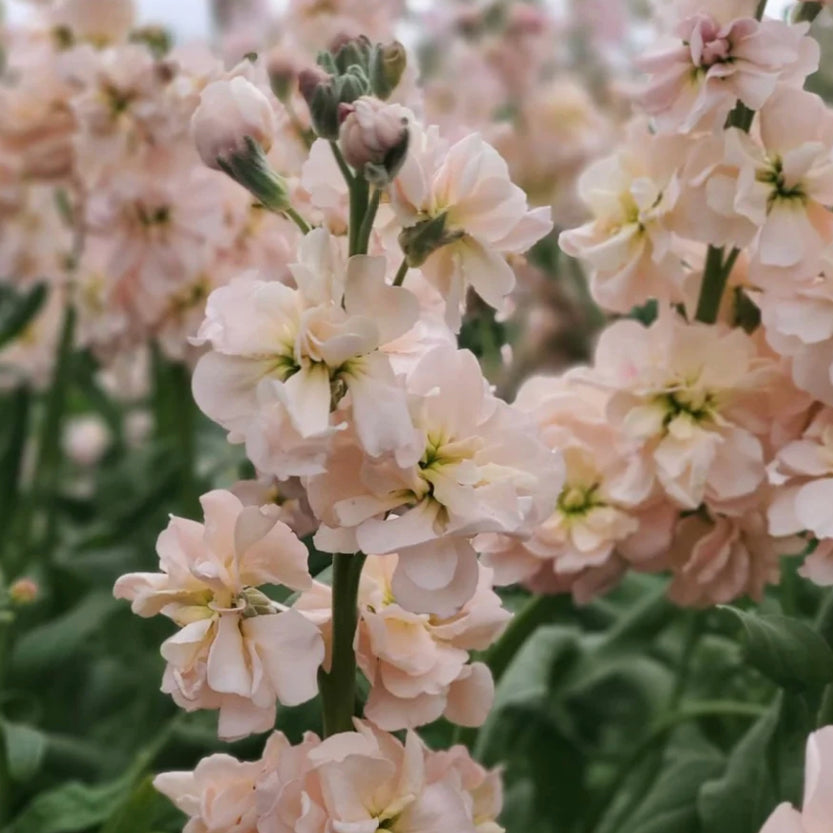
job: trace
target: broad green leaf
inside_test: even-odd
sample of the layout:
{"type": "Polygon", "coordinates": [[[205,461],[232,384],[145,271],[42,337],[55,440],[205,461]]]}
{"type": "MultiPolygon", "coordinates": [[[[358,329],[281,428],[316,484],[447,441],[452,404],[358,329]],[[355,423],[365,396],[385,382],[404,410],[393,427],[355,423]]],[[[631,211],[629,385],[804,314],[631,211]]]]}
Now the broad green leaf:
{"type": "Polygon", "coordinates": [[[114,781],[101,785],[92,786],[77,782],[69,782],[35,797],[10,825],[4,828],[2,833],[78,833],[103,822],[115,811],[130,789],[135,776],[131,772],[114,781]]]}
{"type": "Polygon", "coordinates": [[[702,783],[718,774],[723,766],[723,759],[718,753],[702,749],[686,752],[673,748],[666,757],[666,765],[658,778],[637,808],[619,829],[619,833],[700,833],[697,810],[697,796],[702,783]]]}
{"type": "Polygon", "coordinates": [[[724,606],[719,609],[732,613],[739,619],[744,629],[748,661],[760,672],[781,686],[788,689],[820,689],[833,681],[833,651],[824,639],[810,627],[799,620],[778,615],[762,615],[745,612],[733,607],[724,606]]]}
{"type": "Polygon", "coordinates": [[[149,775],[142,780],[128,797],[107,820],[101,829],[100,833],[147,833],[155,827],[159,820],[159,816],[170,807],[170,801],[155,790],[153,783],[153,776],[149,775]]]}
{"type": "Polygon", "coordinates": [[[4,346],[19,335],[33,319],[45,302],[48,290],[46,284],[40,283],[24,294],[4,292],[0,299],[0,347],[4,346]]]}
{"type": "Polygon", "coordinates": [[[546,697],[549,691],[552,667],[559,658],[568,655],[575,655],[578,650],[577,633],[572,629],[556,625],[539,627],[524,644],[507,668],[497,688],[493,712],[497,712],[507,705],[520,703],[546,697]]]}
{"type": "Polygon", "coordinates": [[[179,720],[175,719],[161,730],[146,747],[138,752],[131,767],[115,780],[99,785],[89,785],[75,781],[65,783],[53,789],[37,795],[11,823],[2,829],[1,833],[78,833],[103,823],[129,801],[137,780],[144,775],[156,756],[169,740],[179,720]]]}
{"type": "Polygon", "coordinates": [[[78,605],[67,613],[33,629],[23,635],[16,644],[13,656],[14,667],[17,671],[26,672],[45,668],[64,661],[73,655],[99,630],[110,615],[119,608],[119,602],[113,598],[112,593],[102,591],[91,594],[83,599],[78,605]]]}
{"type": "Polygon", "coordinates": [[[797,802],[801,791],[801,776],[806,735],[813,729],[813,714],[800,695],[782,695],[773,707],[753,725],[731,753],[723,776],[701,786],[698,801],[698,812],[707,833],[757,833],[772,810],[782,801],[797,802]]]}
{"type": "Polygon", "coordinates": [[[32,777],[40,768],[47,746],[47,740],[42,732],[30,726],[3,720],[0,724],[0,733],[3,737],[9,773],[15,781],[24,781],[32,777]]]}

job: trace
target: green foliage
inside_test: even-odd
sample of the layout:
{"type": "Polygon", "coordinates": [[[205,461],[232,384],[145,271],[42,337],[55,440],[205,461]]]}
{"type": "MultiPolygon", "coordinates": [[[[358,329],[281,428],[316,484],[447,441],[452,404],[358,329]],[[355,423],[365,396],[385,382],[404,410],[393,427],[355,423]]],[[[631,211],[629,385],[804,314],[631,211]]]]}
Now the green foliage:
{"type": "Polygon", "coordinates": [[[779,615],[760,615],[729,607],[719,608],[730,613],[739,619],[743,627],[748,660],[750,664],[776,683],[786,688],[809,689],[819,689],[833,682],[833,651],[823,637],[806,624],[796,619],[779,615]]]}
{"type": "Polygon", "coordinates": [[[16,291],[7,285],[0,285],[0,347],[4,346],[22,333],[42,307],[46,300],[48,290],[45,283],[39,283],[26,292],[16,291]]]}

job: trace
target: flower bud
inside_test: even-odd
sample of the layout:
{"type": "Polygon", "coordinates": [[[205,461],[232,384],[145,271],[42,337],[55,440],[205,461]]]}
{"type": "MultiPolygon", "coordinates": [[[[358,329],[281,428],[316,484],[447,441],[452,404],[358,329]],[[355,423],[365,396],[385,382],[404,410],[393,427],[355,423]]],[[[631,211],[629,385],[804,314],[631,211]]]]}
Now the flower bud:
{"type": "Polygon", "coordinates": [[[240,75],[229,80],[213,82],[203,90],[201,102],[192,118],[192,129],[199,154],[208,167],[223,171],[246,188],[268,209],[279,212],[291,206],[285,180],[271,168],[265,154],[271,146],[276,129],[275,116],[268,99],[255,85],[240,75]]]}
{"type": "Polygon", "coordinates": [[[297,64],[286,51],[276,49],[267,57],[267,71],[271,88],[276,97],[284,103],[292,94],[295,84],[299,77],[297,64]]]}
{"type": "Polygon", "coordinates": [[[231,162],[232,158],[246,153],[249,139],[268,153],[276,131],[275,116],[269,101],[257,87],[241,75],[228,80],[222,80],[210,83],[203,90],[200,103],[192,118],[192,130],[198,151],[204,163],[210,168],[220,170],[231,162]]]}
{"type": "Polygon", "coordinates": [[[340,104],[339,109],[340,120],[339,143],[345,160],[376,186],[386,186],[396,174],[404,161],[408,144],[407,111],[398,104],[386,104],[377,98],[362,96],[351,104],[340,104]]]}
{"type": "Polygon", "coordinates": [[[398,85],[407,64],[407,54],[403,45],[397,41],[377,46],[371,56],[369,70],[370,79],[373,93],[381,99],[387,99],[398,85]]]}
{"type": "Polygon", "coordinates": [[[333,56],[335,66],[340,74],[345,74],[355,67],[359,67],[366,71],[368,70],[373,47],[369,39],[363,35],[353,38],[341,36],[333,41],[330,48],[330,52],[333,56]]]}
{"type": "Polygon", "coordinates": [[[65,426],[63,438],[63,449],[68,458],[78,465],[84,467],[90,467],[99,462],[106,452],[112,441],[111,433],[107,425],[102,418],[94,414],[90,414],[73,418],[65,426]]]}
{"type": "Polygon", "coordinates": [[[40,589],[37,583],[31,578],[26,577],[15,580],[9,588],[9,595],[13,603],[20,605],[30,604],[37,600],[40,593],[40,589]]]}

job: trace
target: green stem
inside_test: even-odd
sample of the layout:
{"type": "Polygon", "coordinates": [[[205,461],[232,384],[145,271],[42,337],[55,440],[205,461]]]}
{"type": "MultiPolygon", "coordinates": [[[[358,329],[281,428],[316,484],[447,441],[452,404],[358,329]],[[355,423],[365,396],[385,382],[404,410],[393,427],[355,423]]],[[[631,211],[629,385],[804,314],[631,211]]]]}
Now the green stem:
{"type": "Polygon", "coordinates": [[[307,222],[294,208],[290,206],[283,210],[284,215],[289,219],[293,221],[303,234],[307,234],[310,230],[310,226],[307,222]]]}
{"type": "Polygon", "coordinates": [[[354,175],[344,159],[337,142],[331,140],[329,144],[343,177],[347,183],[348,187],[352,188],[355,179],[354,175]]]}
{"type": "Polygon", "coordinates": [[[39,434],[38,453],[35,469],[36,480],[33,488],[35,504],[33,508],[43,516],[40,520],[44,524],[42,534],[36,537],[34,547],[30,539],[31,529],[25,528],[22,551],[25,556],[31,552],[39,556],[46,556],[52,545],[55,532],[56,518],[54,499],[58,487],[62,452],[62,427],[66,407],[76,319],[74,306],[68,305],[65,310],[52,379],[46,402],[45,411],[39,434]]]}
{"type": "MultiPolygon", "coordinates": [[[[713,246],[709,246],[704,269],[703,280],[695,316],[697,321],[709,324],[716,323],[722,298],[729,274],[723,262],[723,249],[713,246]]],[[[726,264],[734,263],[734,259],[730,256],[726,264]]]]}
{"type": "Polygon", "coordinates": [[[11,412],[6,421],[7,429],[7,445],[0,460],[0,503],[7,521],[0,526],[0,565],[2,565],[2,555],[16,510],[20,495],[20,479],[23,454],[26,443],[26,434],[31,403],[31,392],[27,386],[20,386],[13,395],[10,407],[11,412]]]}
{"type": "MultiPolygon", "coordinates": [[[[4,827],[11,815],[11,797],[13,793],[7,762],[5,738],[3,736],[3,725],[0,721],[0,797],[4,797],[0,801],[0,827],[4,827]]],[[[11,649],[12,627],[14,615],[10,609],[0,609],[0,702],[6,687],[6,662],[11,649]]]]}
{"type": "Polygon", "coordinates": [[[793,15],[793,23],[808,22],[812,22],[820,13],[823,7],[821,3],[817,2],[804,2],[797,7],[793,15]]]}
{"type": "Polygon", "coordinates": [[[405,259],[404,257],[398,269],[395,277],[393,282],[393,286],[401,286],[403,283],[409,269],[406,257],[405,259]]]}
{"type": "Polygon", "coordinates": [[[833,725],[833,684],[826,687],[818,713],[816,724],[817,728],[833,725]]]}
{"type": "Polygon", "coordinates": [[[572,597],[568,594],[532,596],[523,608],[515,614],[501,637],[486,654],[485,660],[491,671],[495,684],[497,684],[526,640],[539,625],[561,619],[569,619],[574,611],[572,597]]]}
{"type": "Polygon", "coordinates": [[[357,176],[353,181],[350,190],[349,250],[349,256],[366,253],[360,246],[360,238],[362,226],[368,209],[369,186],[366,180],[357,176]]]}
{"type": "Polygon", "coordinates": [[[332,650],[330,672],[319,676],[323,707],[323,731],[325,738],[340,732],[352,731],[355,708],[356,682],[356,659],[353,645],[358,621],[357,599],[360,576],[366,556],[362,553],[350,554],[335,554],[333,559],[332,610],[332,650]]]}
{"type": "Polygon", "coordinates": [[[378,210],[382,193],[380,189],[374,188],[369,204],[366,209],[362,223],[358,233],[356,248],[358,253],[365,253],[368,251],[369,243],[374,221],[378,210]]]}

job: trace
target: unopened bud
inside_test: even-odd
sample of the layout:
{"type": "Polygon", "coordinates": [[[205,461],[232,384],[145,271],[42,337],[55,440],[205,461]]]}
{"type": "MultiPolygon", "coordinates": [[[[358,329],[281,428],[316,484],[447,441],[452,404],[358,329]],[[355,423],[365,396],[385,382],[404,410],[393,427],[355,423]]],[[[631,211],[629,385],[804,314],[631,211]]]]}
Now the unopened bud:
{"type": "Polygon", "coordinates": [[[246,147],[245,152],[231,155],[227,161],[221,161],[219,168],[245,187],[267,209],[280,213],[291,207],[291,203],[286,181],[282,176],[272,169],[261,147],[252,139],[247,137],[245,141],[246,147]]]}
{"type": "Polygon", "coordinates": [[[414,267],[420,267],[434,251],[461,238],[465,234],[461,231],[447,231],[445,227],[447,215],[444,213],[420,222],[413,226],[403,229],[398,239],[409,266],[414,267]]]}
{"type": "Polygon", "coordinates": [[[393,179],[403,164],[407,151],[409,137],[407,111],[401,105],[387,104],[374,97],[362,96],[351,104],[341,104],[338,111],[341,122],[339,133],[339,145],[346,161],[365,176],[367,180],[378,187],[384,187],[393,179]]]}
{"type": "Polygon", "coordinates": [[[274,50],[267,58],[267,71],[272,91],[280,101],[285,102],[292,95],[298,76],[297,65],[285,51],[274,50]]]}
{"type": "Polygon", "coordinates": [[[404,46],[397,41],[389,43],[377,45],[371,56],[369,68],[369,74],[373,93],[381,99],[387,99],[399,83],[407,64],[407,54],[404,46]]]}
{"type": "Polygon", "coordinates": [[[228,80],[214,82],[205,88],[199,105],[192,118],[192,129],[198,151],[205,164],[210,168],[222,170],[246,188],[268,209],[279,212],[289,207],[290,203],[285,180],[271,168],[265,154],[271,146],[276,129],[275,115],[268,99],[256,86],[241,75],[228,80]]]}
{"type": "Polygon", "coordinates": [[[232,157],[245,154],[250,144],[254,143],[267,153],[270,148],[277,128],[274,111],[267,97],[253,84],[241,75],[227,80],[221,80],[208,84],[202,92],[200,103],[193,115],[191,125],[197,149],[203,161],[208,167],[221,170],[230,163],[232,157]]]}
{"type": "Polygon", "coordinates": [[[348,73],[338,76],[325,76],[323,81],[314,69],[301,73],[299,83],[302,94],[307,102],[314,131],[318,136],[330,140],[338,139],[340,125],[339,108],[340,104],[349,104],[369,92],[369,83],[361,67],[352,67],[348,73]]]}
{"type": "Polygon", "coordinates": [[[340,74],[345,74],[355,67],[360,67],[367,72],[373,47],[370,40],[364,34],[357,37],[338,36],[331,44],[330,49],[336,68],[340,74]]]}
{"type": "Polygon", "coordinates": [[[31,578],[26,577],[15,580],[9,588],[9,595],[11,599],[15,604],[20,605],[30,604],[37,600],[40,593],[40,589],[37,583],[31,578]]]}

